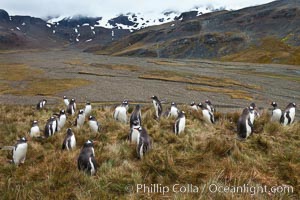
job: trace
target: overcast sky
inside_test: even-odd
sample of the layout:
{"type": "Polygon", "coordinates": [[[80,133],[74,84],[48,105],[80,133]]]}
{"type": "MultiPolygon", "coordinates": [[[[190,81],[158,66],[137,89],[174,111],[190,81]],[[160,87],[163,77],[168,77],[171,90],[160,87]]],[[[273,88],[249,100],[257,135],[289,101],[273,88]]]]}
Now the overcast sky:
{"type": "Polygon", "coordinates": [[[217,8],[222,6],[228,9],[235,9],[267,3],[274,0],[1,0],[0,7],[5,10],[11,15],[29,15],[37,17],[57,16],[62,15],[70,16],[80,14],[88,16],[113,16],[121,13],[134,12],[140,12],[144,13],[155,12],[162,12],[166,10],[173,10],[181,12],[187,11],[196,6],[198,7],[211,5],[217,8]]]}

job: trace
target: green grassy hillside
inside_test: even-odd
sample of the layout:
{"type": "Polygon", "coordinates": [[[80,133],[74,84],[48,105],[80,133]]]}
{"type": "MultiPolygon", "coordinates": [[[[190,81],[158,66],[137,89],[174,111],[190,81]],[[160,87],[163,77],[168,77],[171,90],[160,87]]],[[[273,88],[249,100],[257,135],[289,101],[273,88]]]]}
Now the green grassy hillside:
{"type": "MultiPolygon", "coordinates": [[[[299,199],[300,191],[300,157],[299,153],[300,141],[300,123],[297,122],[290,126],[284,127],[278,124],[269,122],[269,115],[267,111],[263,111],[262,116],[255,123],[255,133],[244,142],[236,140],[236,122],[240,111],[233,113],[216,113],[217,122],[214,126],[205,124],[200,113],[189,111],[187,106],[178,106],[186,112],[187,122],[185,132],[177,137],[172,132],[173,119],[162,119],[158,122],[153,117],[154,113],[152,105],[142,105],[142,115],[143,125],[148,131],[153,140],[153,150],[142,160],[137,159],[134,144],[130,144],[126,139],[129,132],[129,124],[122,124],[112,119],[113,108],[100,106],[91,113],[101,122],[101,132],[97,134],[91,133],[87,123],[80,129],[73,128],[77,141],[77,149],[71,152],[61,151],[62,142],[65,135],[65,130],[47,139],[31,139],[28,135],[32,120],[38,119],[40,128],[44,129],[45,122],[53,112],[58,112],[59,108],[63,108],[62,104],[58,106],[47,106],[46,110],[36,111],[33,106],[16,106],[0,105],[0,146],[14,144],[17,138],[26,135],[28,139],[28,151],[25,163],[17,167],[7,162],[12,157],[9,151],[0,150],[0,189],[1,199],[142,199],[264,199],[299,199]],[[93,139],[95,143],[95,153],[97,162],[99,166],[96,176],[90,177],[77,170],[77,158],[83,143],[88,139],[93,139]],[[265,186],[269,188],[273,186],[293,187],[293,192],[270,193],[258,193],[254,195],[250,193],[232,193],[210,192],[209,187],[214,184],[221,186],[265,186]],[[137,184],[145,184],[150,187],[152,183],[171,188],[175,184],[182,186],[191,184],[199,188],[198,192],[190,193],[149,193],[141,191],[137,192],[137,184]]],[[[75,117],[70,117],[65,128],[71,127],[75,117]]],[[[84,107],[80,103],[78,107],[84,107]]]]}

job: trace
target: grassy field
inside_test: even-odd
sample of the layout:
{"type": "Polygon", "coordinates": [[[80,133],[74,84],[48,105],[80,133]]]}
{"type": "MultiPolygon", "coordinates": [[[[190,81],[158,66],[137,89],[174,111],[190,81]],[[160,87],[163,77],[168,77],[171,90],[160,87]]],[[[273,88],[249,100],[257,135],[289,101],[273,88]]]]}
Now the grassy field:
{"type": "MultiPolygon", "coordinates": [[[[135,145],[129,143],[126,139],[129,132],[129,124],[122,124],[112,119],[113,107],[100,105],[92,113],[101,124],[101,131],[97,134],[91,133],[87,123],[80,129],[73,128],[77,141],[77,149],[71,152],[63,152],[61,148],[66,128],[71,127],[75,117],[69,117],[64,130],[47,139],[31,139],[28,135],[32,120],[38,119],[40,128],[44,129],[46,121],[52,114],[57,112],[64,107],[62,103],[59,105],[49,105],[43,110],[37,112],[33,106],[14,106],[0,105],[0,146],[14,144],[16,139],[24,135],[27,135],[29,146],[25,163],[18,167],[7,162],[12,157],[9,151],[0,151],[0,189],[1,199],[164,199],[299,199],[300,193],[300,157],[299,153],[300,141],[300,123],[297,122],[290,126],[284,127],[278,124],[269,122],[270,117],[267,111],[262,111],[262,116],[255,123],[255,133],[244,142],[236,140],[236,122],[240,112],[230,113],[216,113],[217,124],[213,125],[208,125],[204,123],[201,112],[190,111],[187,106],[179,105],[181,109],[186,111],[187,122],[185,132],[177,137],[172,132],[173,119],[162,118],[159,122],[154,119],[154,110],[151,104],[142,105],[142,121],[153,141],[153,148],[143,160],[138,160],[135,151],[135,145]],[[84,142],[92,138],[95,142],[95,154],[99,169],[96,176],[90,177],[77,170],[77,157],[84,142]],[[269,193],[232,193],[210,192],[209,187],[214,184],[220,186],[267,186],[270,190],[271,186],[293,187],[293,192],[269,193]],[[200,188],[197,192],[187,192],[149,193],[137,190],[137,184],[144,184],[148,186],[152,184],[160,184],[171,189],[175,183],[185,187],[188,183],[200,188]]],[[[130,113],[135,105],[130,105],[130,113]]],[[[79,108],[84,106],[79,104],[79,108]]]]}

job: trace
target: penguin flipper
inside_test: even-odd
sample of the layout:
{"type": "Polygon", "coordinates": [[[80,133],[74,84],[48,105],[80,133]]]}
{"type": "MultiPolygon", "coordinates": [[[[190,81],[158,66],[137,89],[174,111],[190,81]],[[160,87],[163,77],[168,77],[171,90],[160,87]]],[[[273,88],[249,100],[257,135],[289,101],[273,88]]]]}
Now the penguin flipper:
{"type": "Polygon", "coordinates": [[[288,118],[288,123],[286,124],[290,124],[291,122],[290,111],[287,111],[286,114],[287,120],[288,118]]]}

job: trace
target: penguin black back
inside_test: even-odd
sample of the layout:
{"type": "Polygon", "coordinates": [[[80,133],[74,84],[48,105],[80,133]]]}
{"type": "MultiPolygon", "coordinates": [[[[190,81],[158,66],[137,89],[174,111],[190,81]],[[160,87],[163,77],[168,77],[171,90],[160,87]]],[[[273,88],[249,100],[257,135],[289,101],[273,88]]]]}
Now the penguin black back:
{"type": "Polygon", "coordinates": [[[141,106],[139,103],[135,108],[131,115],[130,120],[130,128],[134,127],[133,126],[133,122],[135,121],[138,121],[140,126],[142,125],[141,116],[141,106]]]}

